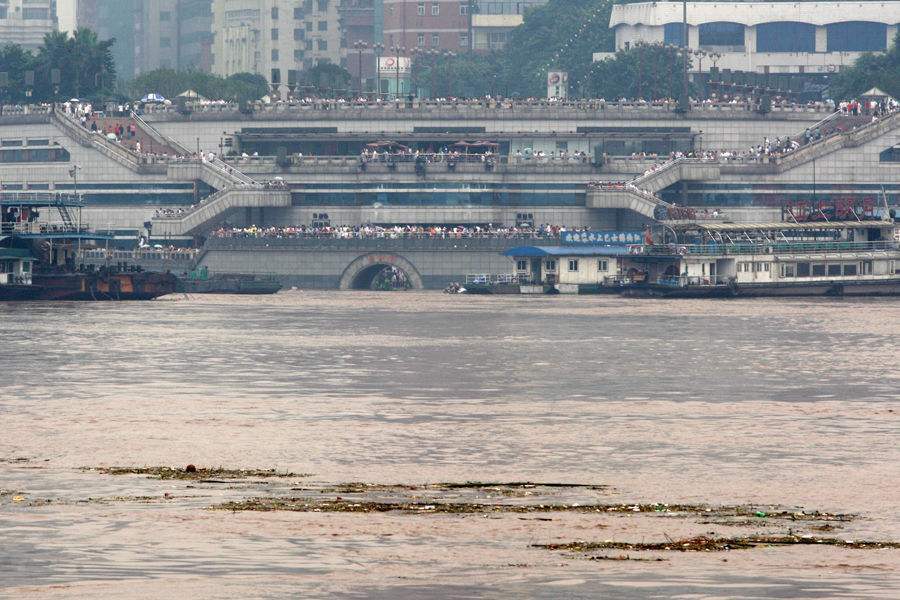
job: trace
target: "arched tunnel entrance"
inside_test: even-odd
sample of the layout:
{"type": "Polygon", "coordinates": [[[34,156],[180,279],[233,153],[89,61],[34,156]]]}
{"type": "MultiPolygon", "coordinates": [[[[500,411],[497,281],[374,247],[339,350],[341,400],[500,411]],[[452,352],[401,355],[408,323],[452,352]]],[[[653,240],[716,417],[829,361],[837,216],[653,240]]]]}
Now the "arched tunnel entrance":
{"type": "Polygon", "coordinates": [[[398,255],[388,254],[371,254],[356,258],[345,270],[341,277],[339,287],[343,290],[380,290],[384,291],[423,288],[422,279],[416,268],[406,259],[398,255]]]}

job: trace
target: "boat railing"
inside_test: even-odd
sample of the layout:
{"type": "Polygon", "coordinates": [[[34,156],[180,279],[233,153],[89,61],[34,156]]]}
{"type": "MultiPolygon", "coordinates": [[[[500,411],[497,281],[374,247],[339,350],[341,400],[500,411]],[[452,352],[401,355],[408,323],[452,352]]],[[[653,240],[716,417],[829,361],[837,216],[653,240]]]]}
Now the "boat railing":
{"type": "Polygon", "coordinates": [[[0,234],[5,235],[39,235],[69,233],[83,233],[88,231],[87,227],[80,227],[63,222],[52,222],[36,221],[34,222],[6,222],[0,223],[0,234]]]}
{"type": "Polygon", "coordinates": [[[699,276],[666,276],[657,278],[655,282],[657,285],[676,288],[681,288],[695,286],[727,286],[733,278],[724,276],[703,275],[699,276]]]}
{"type": "Polygon", "coordinates": [[[752,254],[811,253],[836,252],[855,252],[897,250],[900,246],[896,241],[884,240],[882,241],[852,242],[842,241],[816,242],[766,242],[691,244],[672,244],[645,246],[643,252],[632,252],[636,254],[644,253],[657,255],[661,254],[684,255],[719,255],[752,254]]]}

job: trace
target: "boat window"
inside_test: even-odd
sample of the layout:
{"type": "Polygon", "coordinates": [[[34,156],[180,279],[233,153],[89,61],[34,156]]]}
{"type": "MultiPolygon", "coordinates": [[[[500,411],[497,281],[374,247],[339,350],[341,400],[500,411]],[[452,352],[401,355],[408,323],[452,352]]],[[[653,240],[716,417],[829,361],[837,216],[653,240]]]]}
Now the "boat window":
{"type": "Polygon", "coordinates": [[[806,262],[804,263],[797,263],[796,277],[810,277],[810,263],[806,262]]]}
{"type": "Polygon", "coordinates": [[[22,272],[25,273],[30,273],[31,271],[31,262],[29,261],[23,261],[22,264],[22,272]]]}
{"type": "Polygon", "coordinates": [[[578,271],[579,265],[579,261],[576,259],[570,259],[568,262],[568,269],[571,273],[572,272],[578,271]]]}
{"type": "Polygon", "coordinates": [[[795,264],[781,264],[781,276],[787,278],[791,278],[795,277],[795,264]]]}
{"type": "Polygon", "coordinates": [[[13,273],[13,261],[0,260],[0,273],[13,273]]]}
{"type": "Polygon", "coordinates": [[[770,270],[770,263],[766,262],[767,263],[763,263],[764,270],[765,272],[769,272],[770,270]]]}
{"type": "Polygon", "coordinates": [[[826,270],[826,264],[813,264],[812,267],[812,276],[825,276],[827,271],[826,270]]]}
{"type": "Polygon", "coordinates": [[[848,263],[843,265],[843,275],[857,275],[857,264],[853,263],[848,263]]]}
{"type": "Polygon", "coordinates": [[[556,269],[556,261],[554,260],[549,260],[545,262],[545,270],[550,271],[555,271],[556,269]]]}
{"type": "Polygon", "coordinates": [[[841,275],[841,264],[829,264],[827,268],[828,274],[830,276],[837,276],[841,275]]]}
{"type": "Polygon", "coordinates": [[[517,271],[527,271],[528,267],[528,265],[527,260],[518,260],[516,264],[517,271]]]}
{"type": "Polygon", "coordinates": [[[598,262],[598,271],[604,271],[602,272],[608,271],[608,260],[606,259],[599,259],[598,262]]]}
{"type": "Polygon", "coordinates": [[[872,261],[863,261],[861,267],[862,265],[862,274],[867,275],[873,274],[872,273],[872,261]]]}

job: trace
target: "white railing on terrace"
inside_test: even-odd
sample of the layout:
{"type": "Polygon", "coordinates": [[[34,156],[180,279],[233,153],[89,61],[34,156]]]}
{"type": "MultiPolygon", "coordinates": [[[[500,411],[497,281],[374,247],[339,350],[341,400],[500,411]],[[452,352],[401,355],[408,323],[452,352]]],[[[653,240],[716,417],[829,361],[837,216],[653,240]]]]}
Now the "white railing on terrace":
{"type": "MultiPolygon", "coordinates": [[[[630,101],[618,102],[594,99],[555,101],[543,99],[525,100],[490,100],[482,99],[414,100],[411,107],[404,101],[391,100],[379,101],[333,100],[320,99],[307,101],[281,101],[271,104],[254,103],[250,105],[251,111],[259,114],[286,113],[310,111],[407,112],[411,110],[422,112],[484,110],[503,112],[526,112],[538,110],[598,111],[621,112],[648,111],[662,112],[673,111],[677,108],[677,101],[634,102],[630,101]]],[[[692,110],[700,112],[730,112],[753,113],[754,105],[748,101],[733,102],[691,101],[692,110]]],[[[773,104],[772,111],[778,113],[831,113],[834,107],[824,103],[800,104],[783,102],[773,104]]],[[[239,106],[234,103],[215,104],[187,103],[187,107],[193,112],[203,114],[234,113],[239,111],[239,106]]],[[[178,108],[173,106],[151,105],[144,108],[143,114],[151,115],[168,114],[178,114],[178,108]]]]}

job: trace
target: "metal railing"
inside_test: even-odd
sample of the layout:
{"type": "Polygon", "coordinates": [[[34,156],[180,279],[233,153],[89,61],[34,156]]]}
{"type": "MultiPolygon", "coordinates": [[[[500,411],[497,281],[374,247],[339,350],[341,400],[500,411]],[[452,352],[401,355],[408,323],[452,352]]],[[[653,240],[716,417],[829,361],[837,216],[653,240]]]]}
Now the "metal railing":
{"type": "Polygon", "coordinates": [[[675,244],[644,246],[642,251],[635,254],[703,255],[766,254],[795,253],[811,253],[883,251],[900,249],[900,242],[890,241],[846,242],[833,241],[835,242],[779,242],[739,243],[728,244],[712,243],[703,245],[697,244],[675,244]]]}
{"type": "Polygon", "coordinates": [[[83,233],[88,231],[87,227],[82,227],[64,222],[39,222],[6,222],[0,223],[0,234],[7,235],[35,235],[65,233],[83,233]]]}

